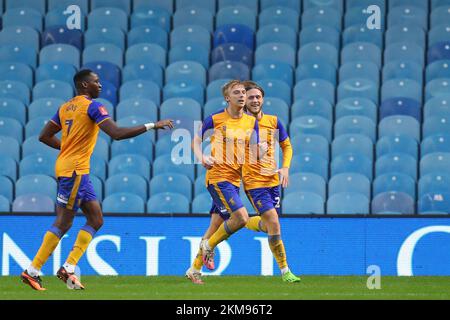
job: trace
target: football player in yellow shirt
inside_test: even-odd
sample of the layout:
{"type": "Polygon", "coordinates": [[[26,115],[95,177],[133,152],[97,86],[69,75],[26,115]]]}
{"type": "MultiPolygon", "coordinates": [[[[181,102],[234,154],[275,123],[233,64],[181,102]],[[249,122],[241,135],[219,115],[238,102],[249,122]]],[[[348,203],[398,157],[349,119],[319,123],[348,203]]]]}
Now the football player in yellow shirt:
{"type": "Polygon", "coordinates": [[[103,224],[103,216],[102,211],[89,178],[90,158],[95,146],[100,128],[113,139],[118,140],[135,137],[151,129],[158,129],[173,128],[173,120],[163,120],[127,128],[120,127],[112,120],[105,107],[94,99],[98,97],[102,87],[98,75],[88,69],[84,69],[75,74],[74,79],[77,95],[62,105],[51,119],[45,126],[40,134],[39,140],[51,147],[60,150],[55,166],[55,173],[58,183],[56,206],[56,220],[43,237],[43,241],[36,255],[27,269],[22,272],[21,280],[35,290],[47,290],[43,287],[39,274],[40,270],[57,246],[61,238],[71,227],[76,212],[80,207],[86,217],[87,221],[79,232],[74,245],[66,261],[57,272],[57,277],[66,283],[70,281],[75,289],[85,289],[75,274],[75,267],[81,257],[84,253],[95,234],[103,224]],[[61,140],[54,136],[62,130],[61,140]]]}

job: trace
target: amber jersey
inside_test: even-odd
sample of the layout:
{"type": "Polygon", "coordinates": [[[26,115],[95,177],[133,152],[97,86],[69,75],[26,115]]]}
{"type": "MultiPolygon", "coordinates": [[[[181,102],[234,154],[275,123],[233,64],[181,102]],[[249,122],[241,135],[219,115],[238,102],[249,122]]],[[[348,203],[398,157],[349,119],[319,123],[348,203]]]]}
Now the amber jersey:
{"type": "Polygon", "coordinates": [[[85,96],[80,95],[75,97],[63,104],[52,118],[51,121],[61,127],[62,135],[60,152],[56,161],[55,168],[56,177],[71,177],[74,171],[78,175],[89,174],[90,164],[90,158],[96,143],[99,130],[98,125],[110,117],[105,107],[100,103],[85,96]]]}
{"type": "Polygon", "coordinates": [[[258,160],[256,163],[248,162],[244,164],[243,169],[242,176],[245,190],[278,186],[280,184],[279,175],[276,171],[277,170],[276,153],[277,142],[279,142],[283,154],[282,167],[290,168],[293,152],[289,137],[286,130],[276,115],[263,114],[260,120],[258,120],[260,143],[267,142],[268,146],[268,150],[265,156],[258,160]]]}
{"type": "Polygon", "coordinates": [[[204,142],[209,136],[211,147],[211,155],[217,160],[212,168],[206,171],[206,186],[219,182],[226,181],[234,185],[239,187],[241,182],[242,166],[244,162],[249,161],[246,158],[250,144],[257,144],[259,140],[258,133],[258,123],[254,117],[244,113],[241,118],[232,118],[225,109],[211,115],[204,120],[201,130],[201,137],[204,142]]]}

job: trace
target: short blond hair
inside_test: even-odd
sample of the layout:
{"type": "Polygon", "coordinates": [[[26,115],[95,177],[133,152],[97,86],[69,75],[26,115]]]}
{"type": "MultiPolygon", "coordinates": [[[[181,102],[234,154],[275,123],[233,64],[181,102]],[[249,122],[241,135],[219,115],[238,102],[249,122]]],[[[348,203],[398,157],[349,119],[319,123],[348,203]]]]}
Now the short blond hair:
{"type": "Polygon", "coordinates": [[[236,80],[231,80],[225,84],[222,88],[222,94],[224,98],[228,95],[230,89],[235,86],[238,85],[243,85],[245,87],[244,83],[239,80],[234,79],[236,80]]]}

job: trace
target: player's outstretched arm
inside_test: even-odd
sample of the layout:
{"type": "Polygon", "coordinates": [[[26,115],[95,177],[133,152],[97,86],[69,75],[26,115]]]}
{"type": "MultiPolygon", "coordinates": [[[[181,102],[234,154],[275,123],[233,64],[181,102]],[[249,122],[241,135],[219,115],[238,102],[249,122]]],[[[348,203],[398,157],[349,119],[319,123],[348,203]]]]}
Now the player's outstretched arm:
{"type": "Polygon", "coordinates": [[[39,141],[40,141],[51,147],[55,149],[60,149],[61,144],[60,140],[56,137],[56,135],[61,129],[61,127],[52,121],[48,121],[47,123],[42,130],[39,136],[39,141]]]}
{"type": "Polygon", "coordinates": [[[170,129],[174,128],[173,121],[169,119],[161,120],[155,123],[149,123],[132,127],[121,127],[117,126],[116,122],[109,118],[104,121],[99,125],[100,129],[110,136],[114,140],[119,140],[131,138],[139,135],[149,130],[154,129],[165,129],[169,128],[170,129]]]}

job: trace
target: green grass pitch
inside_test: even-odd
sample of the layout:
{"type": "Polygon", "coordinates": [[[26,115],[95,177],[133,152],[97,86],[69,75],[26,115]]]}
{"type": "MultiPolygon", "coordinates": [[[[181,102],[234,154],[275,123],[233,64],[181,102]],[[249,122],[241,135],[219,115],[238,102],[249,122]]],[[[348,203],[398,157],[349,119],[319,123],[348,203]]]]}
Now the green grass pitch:
{"type": "Polygon", "coordinates": [[[375,289],[369,290],[366,285],[367,277],[361,276],[302,276],[302,283],[283,283],[280,277],[252,276],[214,276],[204,277],[205,285],[194,285],[184,277],[170,276],[83,276],[82,281],[87,290],[70,290],[59,280],[55,277],[49,276],[43,277],[43,282],[48,291],[42,292],[37,292],[21,282],[18,276],[2,276],[0,280],[0,300],[28,300],[43,299],[60,300],[64,299],[73,300],[125,300],[205,300],[209,299],[220,300],[239,300],[243,299],[260,300],[277,300],[281,299],[292,300],[306,299],[310,300],[329,299],[446,299],[450,299],[450,277],[381,277],[381,289],[375,289]]]}

